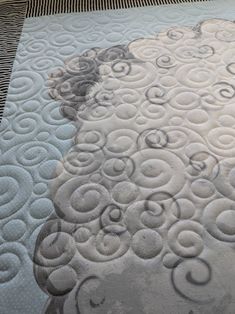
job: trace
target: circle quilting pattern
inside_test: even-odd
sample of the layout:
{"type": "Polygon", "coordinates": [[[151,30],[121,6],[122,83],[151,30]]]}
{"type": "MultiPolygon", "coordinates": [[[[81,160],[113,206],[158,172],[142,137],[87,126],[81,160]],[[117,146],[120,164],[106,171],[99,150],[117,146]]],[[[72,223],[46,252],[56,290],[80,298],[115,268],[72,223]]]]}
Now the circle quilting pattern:
{"type": "MultiPolygon", "coordinates": [[[[110,265],[129,257],[140,263],[161,263],[166,269],[170,269],[172,286],[181,297],[193,303],[213,302],[202,294],[192,295],[193,287],[208,286],[212,279],[212,267],[203,257],[207,249],[204,240],[230,244],[235,242],[235,210],[233,202],[235,198],[235,163],[233,158],[235,133],[232,108],[235,94],[234,67],[235,60],[227,52],[234,43],[234,23],[221,20],[209,20],[199,24],[200,29],[179,28],[160,33],[158,38],[144,38],[132,41],[127,45],[118,45],[105,49],[93,48],[78,56],[65,58],[73,50],[74,32],[90,30],[86,22],[74,22],[58,36],[51,39],[52,44],[58,51],[56,58],[40,35],[37,43],[25,45],[25,52],[36,58],[31,71],[24,69],[24,51],[19,52],[22,64],[13,74],[4,123],[2,127],[2,148],[0,174],[0,219],[0,239],[13,245],[0,244],[0,257],[3,267],[8,264],[8,268],[0,277],[0,284],[11,280],[16,277],[24,260],[12,242],[27,246],[36,229],[43,225],[37,236],[33,259],[36,279],[39,285],[52,299],[58,296],[71,296],[77,288],[81,272],[88,275],[87,265],[96,265],[104,276],[111,271],[110,265]],[[39,97],[46,103],[40,114],[36,113],[39,97]],[[18,113],[15,109],[15,101],[23,105],[18,113]],[[28,220],[33,226],[29,234],[27,228],[28,220]],[[24,140],[20,146],[16,144],[19,137],[24,140]],[[56,132],[51,132],[51,124],[56,132]],[[32,106],[26,103],[32,100],[32,106]],[[49,78],[44,78],[47,71],[49,78]]],[[[87,40],[95,44],[99,37],[95,32],[87,40]]],[[[99,306],[106,302],[101,298],[99,306]]],[[[32,23],[32,29],[38,27],[32,23]]]]}

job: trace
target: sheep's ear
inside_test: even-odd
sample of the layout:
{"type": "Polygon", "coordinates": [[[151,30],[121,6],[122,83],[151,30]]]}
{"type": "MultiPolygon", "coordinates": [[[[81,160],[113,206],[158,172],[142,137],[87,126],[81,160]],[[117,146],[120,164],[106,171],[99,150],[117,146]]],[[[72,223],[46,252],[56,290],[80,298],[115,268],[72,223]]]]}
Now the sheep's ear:
{"type": "Polygon", "coordinates": [[[77,113],[77,109],[74,107],[65,103],[63,103],[60,108],[62,115],[66,118],[70,119],[72,121],[77,121],[78,119],[77,113]]]}

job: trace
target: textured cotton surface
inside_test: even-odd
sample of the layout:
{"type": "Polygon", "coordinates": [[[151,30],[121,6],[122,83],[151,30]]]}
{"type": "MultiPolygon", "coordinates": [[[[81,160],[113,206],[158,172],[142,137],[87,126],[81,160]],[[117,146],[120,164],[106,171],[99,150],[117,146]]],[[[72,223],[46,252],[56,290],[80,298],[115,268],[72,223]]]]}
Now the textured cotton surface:
{"type": "Polygon", "coordinates": [[[0,313],[19,314],[36,313],[95,313],[136,314],[177,313],[234,313],[235,286],[234,282],[235,190],[234,128],[235,124],[234,98],[235,94],[235,25],[233,21],[235,6],[230,2],[212,4],[155,7],[80,14],[68,14],[26,19],[18,48],[1,125],[0,188],[1,219],[0,250],[0,313]]]}

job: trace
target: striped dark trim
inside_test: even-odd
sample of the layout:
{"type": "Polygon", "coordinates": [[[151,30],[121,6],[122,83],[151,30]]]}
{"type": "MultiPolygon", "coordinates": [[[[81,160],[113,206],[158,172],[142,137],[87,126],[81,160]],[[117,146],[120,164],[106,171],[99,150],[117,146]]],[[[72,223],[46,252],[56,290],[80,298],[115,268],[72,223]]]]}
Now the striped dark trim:
{"type": "Polygon", "coordinates": [[[2,117],[9,85],[12,68],[15,57],[16,52],[24,21],[27,5],[27,1],[17,1],[13,3],[13,2],[0,3],[0,122],[2,117]]]}
{"type": "Polygon", "coordinates": [[[45,15],[64,13],[80,12],[101,10],[118,9],[134,7],[173,4],[188,3],[203,2],[211,0],[29,0],[29,2],[26,17],[35,17],[45,15]]]}

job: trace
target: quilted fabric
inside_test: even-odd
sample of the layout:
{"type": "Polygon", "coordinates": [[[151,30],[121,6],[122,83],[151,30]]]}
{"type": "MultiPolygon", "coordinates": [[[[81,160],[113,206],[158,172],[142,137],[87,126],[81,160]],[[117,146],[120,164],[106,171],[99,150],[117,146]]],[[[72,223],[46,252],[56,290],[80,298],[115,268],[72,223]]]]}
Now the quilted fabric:
{"type": "Polygon", "coordinates": [[[1,134],[0,143],[0,314],[52,313],[75,314],[106,313],[113,314],[200,313],[234,313],[235,289],[234,279],[235,195],[235,161],[234,157],[235,117],[234,105],[235,87],[235,25],[233,21],[235,6],[227,0],[227,8],[219,1],[213,4],[156,7],[78,14],[68,14],[26,19],[14,64],[4,115],[0,127],[1,134]]]}

